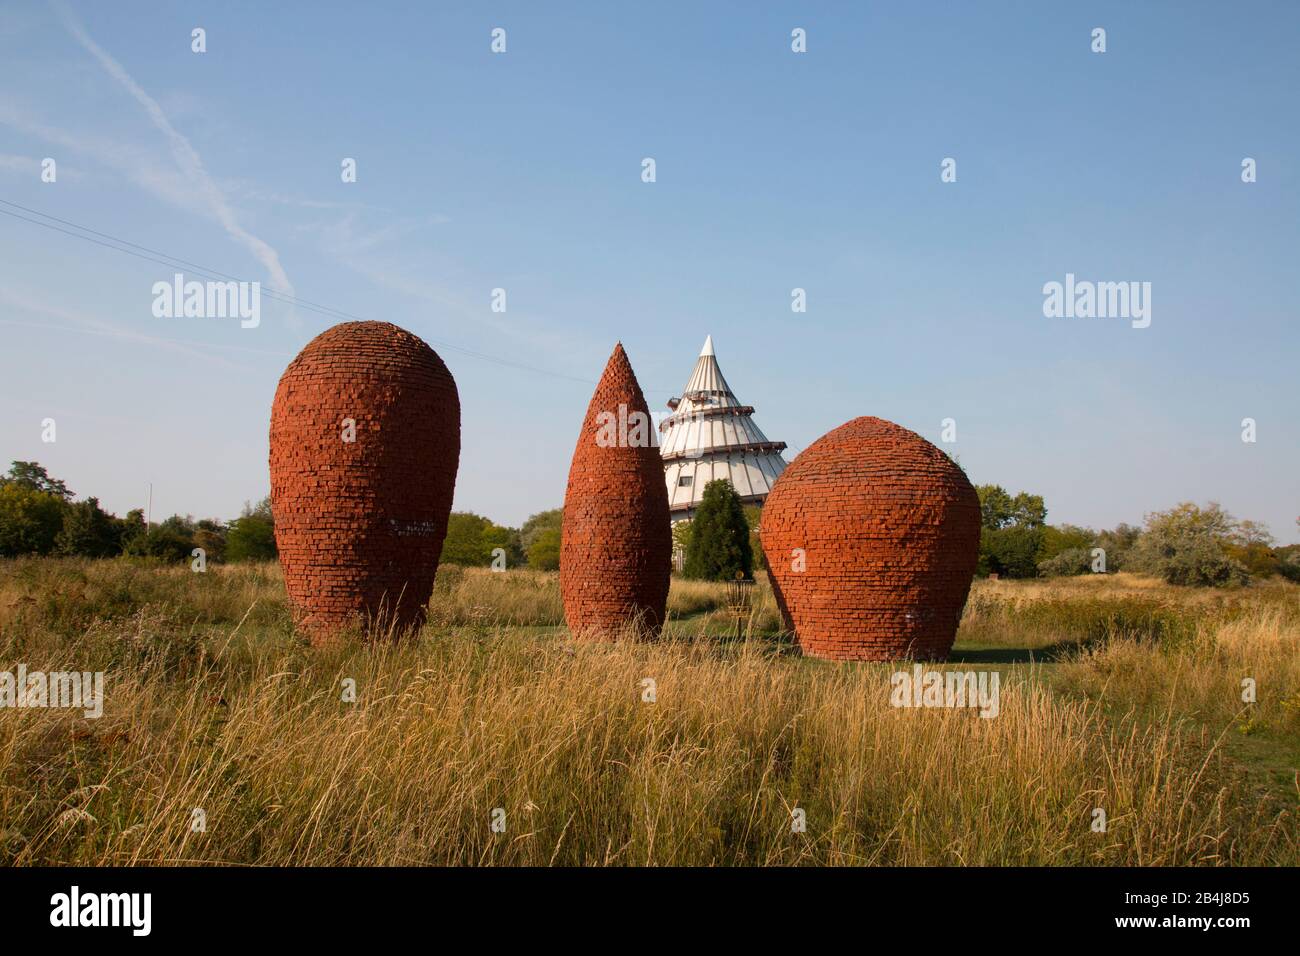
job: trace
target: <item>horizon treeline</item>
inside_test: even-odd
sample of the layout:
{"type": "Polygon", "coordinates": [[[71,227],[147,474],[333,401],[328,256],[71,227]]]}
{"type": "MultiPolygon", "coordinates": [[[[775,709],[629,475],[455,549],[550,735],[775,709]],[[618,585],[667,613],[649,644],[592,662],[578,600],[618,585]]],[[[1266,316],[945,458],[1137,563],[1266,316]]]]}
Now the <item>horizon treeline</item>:
{"type": "MultiPolygon", "coordinates": [[[[1188,501],[1146,516],[1142,527],[1122,523],[1112,530],[1098,530],[1069,524],[1049,525],[1043,497],[1023,492],[1012,495],[999,485],[977,485],[983,526],[977,575],[1014,579],[1128,571],[1154,575],[1172,584],[1194,586],[1236,586],[1278,575],[1300,583],[1300,545],[1278,546],[1264,524],[1234,517],[1213,501],[1202,507],[1188,501]]],[[[13,461],[7,474],[0,477],[0,557],[46,555],[100,558],[123,556],[173,562],[189,561],[200,548],[207,562],[273,561],[277,556],[269,495],[256,503],[246,502],[239,516],[230,520],[173,515],[160,522],[146,524],[143,509],[132,509],[123,518],[104,511],[94,495],[76,502],[74,492],[37,462],[13,461]]],[[[473,512],[451,512],[441,563],[473,567],[558,569],[562,528],[562,508],[554,508],[531,515],[520,528],[505,527],[473,512]]],[[[717,566],[720,580],[767,565],[758,534],[761,506],[743,507],[721,488],[714,490],[729,519],[702,523],[680,522],[674,526],[674,546],[696,557],[687,576],[716,577],[708,570],[717,566]],[[700,559],[702,555],[733,554],[736,560],[700,559]],[[726,541],[702,540],[720,534],[726,541]]]]}
{"type": "MultiPolygon", "coordinates": [[[[26,555],[101,558],[123,556],[177,562],[192,560],[195,549],[202,549],[205,562],[224,563],[274,560],[277,556],[270,498],[245,503],[240,515],[232,520],[175,515],[147,524],[143,509],[131,509],[124,518],[104,511],[94,495],[76,502],[74,492],[37,462],[13,461],[7,474],[0,477],[0,558],[26,555]]],[[[452,512],[440,561],[450,564],[486,567],[504,561],[505,568],[525,565],[541,570],[558,570],[562,508],[536,513],[519,529],[500,526],[472,512],[452,512]]]]}

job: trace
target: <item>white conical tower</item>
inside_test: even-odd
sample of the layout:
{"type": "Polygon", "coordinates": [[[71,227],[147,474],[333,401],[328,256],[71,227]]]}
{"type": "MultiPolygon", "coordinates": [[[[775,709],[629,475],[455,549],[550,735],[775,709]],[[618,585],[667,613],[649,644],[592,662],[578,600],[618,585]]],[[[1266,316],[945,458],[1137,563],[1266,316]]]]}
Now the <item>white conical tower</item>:
{"type": "Polygon", "coordinates": [[[691,518],[709,480],[728,478],[745,503],[761,503],[787,464],[780,454],[786,443],[770,441],[751,419],[755,408],[740,404],[721,373],[709,335],[704,344],[681,398],[672,398],[667,405],[674,412],[660,424],[661,447],[672,519],[676,521],[691,518]]]}

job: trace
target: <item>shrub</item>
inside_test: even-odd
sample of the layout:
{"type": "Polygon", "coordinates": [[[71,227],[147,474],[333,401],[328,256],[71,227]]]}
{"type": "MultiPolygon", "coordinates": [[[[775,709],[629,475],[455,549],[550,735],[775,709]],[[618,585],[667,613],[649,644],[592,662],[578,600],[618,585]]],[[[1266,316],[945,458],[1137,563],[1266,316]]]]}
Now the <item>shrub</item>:
{"type": "Polygon", "coordinates": [[[55,541],[55,549],[60,555],[99,558],[113,556],[121,551],[121,529],[112,516],[100,509],[98,499],[90,496],[86,501],[70,505],[64,514],[61,529],[55,541]]]}
{"type": "Polygon", "coordinates": [[[1042,497],[1022,492],[1012,496],[998,485],[980,485],[976,489],[980,501],[982,528],[978,574],[996,573],[1004,577],[1019,578],[1036,577],[1038,556],[1044,540],[1046,511],[1042,497]]]}
{"type": "Polygon", "coordinates": [[[1036,558],[1041,542],[1042,528],[1013,525],[996,529],[984,528],[981,535],[980,569],[984,573],[995,573],[1008,578],[1027,578],[1036,576],[1038,569],[1036,558]]]}
{"type": "Polygon", "coordinates": [[[1183,586],[1234,586],[1248,583],[1250,575],[1246,567],[1227,551],[1238,523],[1214,501],[1203,508],[1186,501],[1169,510],[1148,515],[1145,530],[1132,553],[1134,567],[1163,578],[1167,583],[1183,586]]]}
{"type": "Polygon", "coordinates": [[[1040,566],[1066,552],[1090,549],[1098,535],[1090,529],[1069,525],[1053,526],[1049,525],[1044,528],[1039,551],[1037,557],[1040,566]]]}
{"type": "Polygon", "coordinates": [[[0,555],[9,557],[25,554],[49,554],[54,548],[56,539],[62,527],[64,512],[68,506],[60,496],[14,481],[5,481],[0,487],[0,555]]]}
{"type": "Polygon", "coordinates": [[[534,537],[526,552],[528,567],[538,570],[555,570],[559,569],[562,532],[559,527],[550,527],[542,530],[534,537]]]}
{"type": "Polygon", "coordinates": [[[132,556],[157,558],[167,562],[189,560],[194,546],[193,538],[175,523],[165,522],[150,528],[143,534],[133,537],[124,548],[124,553],[132,556]]]}
{"type": "Polygon", "coordinates": [[[1106,571],[1111,572],[1126,570],[1130,562],[1132,551],[1141,533],[1141,529],[1121,522],[1115,529],[1099,532],[1093,545],[1105,551],[1106,571]]]}
{"type": "Polygon", "coordinates": [[[1087,573],[1091,570],[1091,549],[1077,547],[1062,551],[1051,558],[1038,562],[1038,570],[1040,575],[1051,577],[1056,576],[1069,576],[1087,573]]]}
{"type": "Polygon", "coordinates": [[[507,566],[518,565],[522,557],[519,546],[519,532],[496,525],[488,518],[469,512],[453,512],[450,516],[440,562],[469,567],[488,567],[492,562],[494,549],[501,548],[506,551],[507,566]]]}
{"type": "Polygon", "coordinates": [[[750,543],[750,527],[745,517],[739,496],[727,479],[716,479],[707,484],[692,523],[683,572],[689,578],[720,581],[731,580],[739,576],[750,578],[753,573],[753,559],[750,543]]]}
{"type": "Polygon", "coordinates": [[[1280,575],[1290,581],[1300,583],[1300,545],[1292,545],[1274,550],[1278,561],[1277,570],[1280,575]]]}
{"type": "Polygon", "coordinates": [[[230,562],[274,560],[278,555],[274,532],[274,523],[269,496],[253,507],[246,502],[241,517],[231,522],[226,532],[225,540],[224,559],[230,562]]]}
{"type": "Polygon", "coordinates": [[[562,527],[563,512],[562,508],[556,508],[531,515],[523,524],[519,533],[520,545],[525,555],[528,555],[539,537],[549,530],[561,531],[562,527]]]}

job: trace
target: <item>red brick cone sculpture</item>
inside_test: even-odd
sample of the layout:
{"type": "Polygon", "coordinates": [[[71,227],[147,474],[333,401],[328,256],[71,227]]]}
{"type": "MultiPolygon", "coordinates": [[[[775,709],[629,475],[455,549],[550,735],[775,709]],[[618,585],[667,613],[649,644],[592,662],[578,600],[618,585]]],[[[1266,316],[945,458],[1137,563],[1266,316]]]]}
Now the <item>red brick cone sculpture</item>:
{"type": "Polygon", "coordinates": [[[354,322],[337,325],[315,337],[290,364],[280,380],[273,403],[270,433],[271,492],[277,547],[295,619],[317,645],[331,641],[342,627],[360,617],[394,622],[400,627],[419,625],[429,599],[447,527],[460,453],[460,406],[455,382],[441,358],[420,338],[388,322],[354,322]]]}
{"type": "Polygon", "coordinates": [[[910,430],[876,417],[859,417],[829,432],[798,455],[776,482],[761,515],[761,538],[776,596],[788,629],[793,631],[806,654],[837,660],[943,659],[950,652],[978,559],[981,520],[978,496],[963,472],[940,450],[910,430]]]}
{"type": "Polygon", "coordinates": [[[560,581],[567,623],[576,636],[598,640],[612,640],[629,631],[640,631],[642,636],[654,636],[664,623],[669,585],[672,544],[668,501],[661,458],[647,405],[621,343],[616,346],[589,405],[571,464],[563,514],[560,581]]]}

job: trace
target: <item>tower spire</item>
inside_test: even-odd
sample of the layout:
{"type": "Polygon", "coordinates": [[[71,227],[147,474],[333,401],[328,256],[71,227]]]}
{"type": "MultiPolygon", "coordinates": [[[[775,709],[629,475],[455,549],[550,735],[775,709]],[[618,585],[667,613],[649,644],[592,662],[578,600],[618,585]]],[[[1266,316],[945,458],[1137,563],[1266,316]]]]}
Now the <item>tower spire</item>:
{"type": "Polygon", "coordinates": [[[660,424],[660,448],[673,521],[691,518],[709,481],[723,478],[729,480],[745,504],[762,502],[787,464],[781,455],[786,443],[769,440],[753,421],[754,408],[740,403],[721,372],[709,334],[680,399],[674,398],[668,404],[673,413],[660,424]]]}

